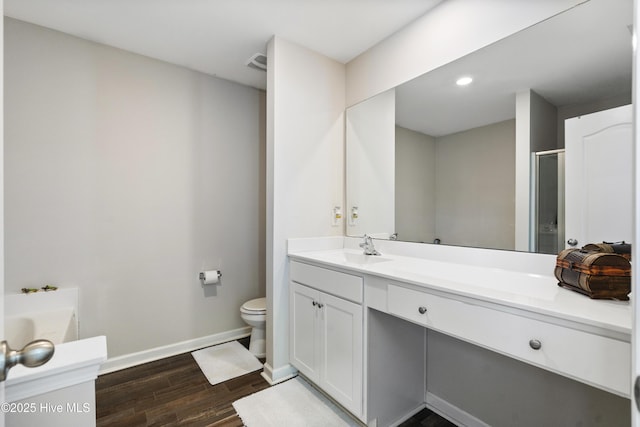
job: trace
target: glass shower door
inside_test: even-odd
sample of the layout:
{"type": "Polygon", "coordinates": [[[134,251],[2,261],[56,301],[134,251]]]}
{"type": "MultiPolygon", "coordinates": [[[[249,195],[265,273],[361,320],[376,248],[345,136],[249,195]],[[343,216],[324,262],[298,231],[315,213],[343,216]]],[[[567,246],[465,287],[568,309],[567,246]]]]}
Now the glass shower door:
{"type": "Polygon", "coordinates": [[[533,215],[533,222],[534,226],[532,244],[532,250],[538,253],[556,254],[564,248],[564,149],[534,153],[534,189],[533,193],[535,200],[532,206],[534,210],[533,215]]]}

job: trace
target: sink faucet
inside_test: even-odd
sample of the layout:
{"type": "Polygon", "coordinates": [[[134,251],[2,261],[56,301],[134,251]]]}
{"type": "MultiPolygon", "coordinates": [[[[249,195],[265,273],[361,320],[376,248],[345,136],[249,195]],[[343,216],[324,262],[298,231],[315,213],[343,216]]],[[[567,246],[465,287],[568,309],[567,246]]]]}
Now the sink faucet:
{"type": "Polygon", "coordinates": [[[359,245],[364,251],[364,255],[381,255],[375,248],[371,236],[369,236],[365,234],[364,237],[364,242],[359,245]]]}

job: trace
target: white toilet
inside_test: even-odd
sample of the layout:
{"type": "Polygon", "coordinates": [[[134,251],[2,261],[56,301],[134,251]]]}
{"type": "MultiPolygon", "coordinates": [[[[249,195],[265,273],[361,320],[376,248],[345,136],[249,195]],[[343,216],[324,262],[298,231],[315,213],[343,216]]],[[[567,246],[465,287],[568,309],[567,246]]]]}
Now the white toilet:
{"type": "Polygon", "coordinates": [[[257,357],[266,357],[266,351],[265,329],[266,323],[266,298],[261,298],[253,299],[244,303],[240,309],[242,319],[249,325],[252,326],[252,330],[250,340],[249,351],[257,357]]]}

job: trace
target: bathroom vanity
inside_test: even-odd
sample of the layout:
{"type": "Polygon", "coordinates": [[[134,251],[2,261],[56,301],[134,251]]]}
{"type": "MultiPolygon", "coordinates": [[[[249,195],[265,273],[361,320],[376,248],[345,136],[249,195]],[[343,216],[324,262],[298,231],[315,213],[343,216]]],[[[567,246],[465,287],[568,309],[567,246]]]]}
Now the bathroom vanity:
{"type": "Polygon", "coordinates": [[[290,355],[291,362],[300,372],[330,395],[343,406],[357,416],[362,415],[363,309],[363,277],[292,260],[290,267],[290,306],[291,328],[290,355]]]}
{"type": "MultiPolygon", "coordinates": [[[[490,261],[470,257],[454,263],[446,257],[426,257],[409,249],[410,245],[387,242],[381,256],[364,256],[355,239],[333,239],[316,245],[321,240],[289,240],[291,363],[305,376],[365,424],[380,426],[394,424],[426,405],[443,413],[454,410],[464,413],[465,408],[450,408],[427,393],[426,350],[431,343],[425,331],[433,331],[623,397],[629,397],[631,372],[631,308],[628,302],[594,300],[558,287],[552,275],[554,256],[541,257],[540,266],[519,266],[507,258],[525,254],[495,251],[490,261]]],[[[473,255],[472,251],[462,248],[436,248],[426,250],[459,251],[473,255]]],[[[449,414],[451,418],[459,419],[456,414],[449,414]]]]}

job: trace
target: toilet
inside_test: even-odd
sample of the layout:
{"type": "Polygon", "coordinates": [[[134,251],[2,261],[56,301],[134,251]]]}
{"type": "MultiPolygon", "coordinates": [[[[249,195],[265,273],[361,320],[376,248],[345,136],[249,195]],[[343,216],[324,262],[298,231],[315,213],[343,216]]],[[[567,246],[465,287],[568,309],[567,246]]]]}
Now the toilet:
{"type": "Polygon", "coordinates": [[[240,309],[242,319],[249,325],[252,327],[250,340],[249,351],[257,357],[266,357],[266,351],[265,329],[266,323],[266,298],[251,299],[243,304],[240,309]]]}

